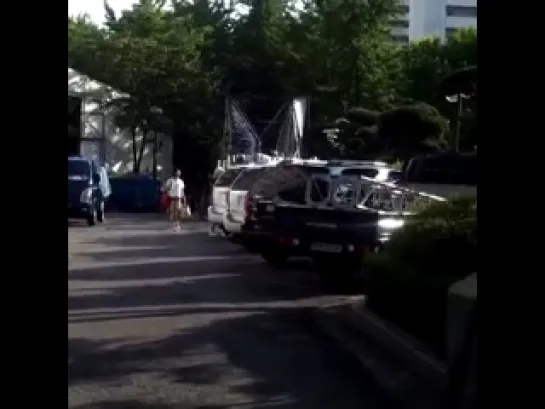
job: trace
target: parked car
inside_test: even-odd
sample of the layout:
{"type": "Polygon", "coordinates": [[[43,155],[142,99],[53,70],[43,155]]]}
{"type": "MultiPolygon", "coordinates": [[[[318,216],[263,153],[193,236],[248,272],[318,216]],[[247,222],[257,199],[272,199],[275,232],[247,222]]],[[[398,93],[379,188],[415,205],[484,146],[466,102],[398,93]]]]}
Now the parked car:
{"type": "Polygon", "coordinates": [[[72,156],[68,158],[68,187],[67,191],[68,201],[68,218],[86,219],[88,225],[92,226],[104,220],[105,206],[105,202],[110,195],[111,191],[109,180],[106,169],[93,160],[80,156],[72,156]]]}
{"type": "Polygon", "coordinates": [[[273,200],[274,213],[269,242],[260,252],[269,263],[280,266],[291,256],[305,256],[313,258],[319,266],[326,266],[332,262],[355,266],[361,262],[364,253],[379,248],[388,238],[393,228],[401,225],[402,221],[392,220],[384,223],[382,215],[379,211],[358,208],[360,190],[355,189],[348,183],[339,185],[332,191],[332,181],[339,180],[353,181],[365,176],[368,180],[387,181],[392,170],[386,164],[373,162],[357,161],[344,162],[334,161],[321,166],[314,166],[311,172],[300,173],[299,183],[294,184],[288,189],[278,189],[273,200]]]}
{"type": "Polygon", "coordinates": [[[477,153],[458,153],[448,152],[446,153],[428,154],[415,156],[406,162],[403,171],[403,178],[401,184],[415,190],[422,191],[434,195],[446,198],[459,195],[468,196],[477,196],[477,153]]]}
{"type": "MultiPolygon", "coordinates": [[[[227,194],[227,208],[223,215],[223,226],[228,235],[234,239],[240,238],[242,229],[247,222],[252,212],[252,202],[248,196],[248,192],[254,181],[258,179],[264,172],[267,168],[274,167],[274,165],[255,165],[242,169],[230,187],[227,194]]],[[[248,249],[252,248],[251,243],[244,241],[242,243],[246,245],[248,249]]]]}
{"type": "Polygon", "coordinates": [[[240,224],[239,236],[242,242],[249,250],[259,252],[268,257],[268,249],[274,236],[274,220],[275,198],[280,197],[299,195],[295,200],[304,201],[304,187],[310,173],[321,171],[327,173],[323,167],[326,162],[311,160],[292,160],[282,162],[275,166],[270,166],[262,169],[251,182],[246,195],[244,221],[240,224]]]}
{"type": "Polygon", "coordinates": [[[226,233],[223,222],[225,213],[227,212],[229,204],[229,192],[231,186],[243,169],[250,165],[239,165],[231,167],[223,172],[216,180],[212,188],[210,204],[208,207],[208,220],[212,227],[221,229],[226,233]]]}

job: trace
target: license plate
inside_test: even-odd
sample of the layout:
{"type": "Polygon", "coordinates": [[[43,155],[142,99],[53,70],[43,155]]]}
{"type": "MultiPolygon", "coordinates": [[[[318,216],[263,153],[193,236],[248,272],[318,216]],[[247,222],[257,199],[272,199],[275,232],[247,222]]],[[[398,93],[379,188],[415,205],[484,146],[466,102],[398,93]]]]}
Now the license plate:
{"type": "Polygon", "coordinates": [[[335,253],[341,253],[342,251],[342,246],[337,244],[322,243],[318,242],[315,242],[311,244],[311,250],[320,252],[335,253]]]}

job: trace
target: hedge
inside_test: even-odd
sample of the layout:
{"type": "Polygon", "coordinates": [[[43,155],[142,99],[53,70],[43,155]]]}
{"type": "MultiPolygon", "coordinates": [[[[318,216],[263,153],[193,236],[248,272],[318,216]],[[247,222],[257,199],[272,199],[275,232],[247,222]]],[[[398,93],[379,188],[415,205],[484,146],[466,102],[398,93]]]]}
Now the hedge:
{"type": "Polygon", "coordinates": [[[394,235],[383,252],[373,254],[364,260],[362,277],[368,297],[368,307],[429,345],[438,357],[444,357],[445,351],[444,344],[447,291],[451,284],[475,271],[477,267],[477,207],[475,198],[460,198],[447,202],[435,203],[408,220],[406,226],[394,235]]]}

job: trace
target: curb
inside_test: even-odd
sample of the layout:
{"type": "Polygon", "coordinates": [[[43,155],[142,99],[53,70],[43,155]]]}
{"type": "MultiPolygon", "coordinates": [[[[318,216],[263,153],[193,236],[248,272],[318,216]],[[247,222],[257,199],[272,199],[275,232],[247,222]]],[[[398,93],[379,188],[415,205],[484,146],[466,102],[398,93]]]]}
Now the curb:
{"type": "Polygon", "coordinates": [[[314,320],[318,327],[355,358],[383,392],[387,395],[401,408],[414,409],[435,409],[439,407],[447,382],[447,371],[445,365],[439,362],[412,338],[397,328],[378,317],[374,314],[361,308],[363,297],[352,297],[341,303],[330,304],[313,309],[312,313],[314,320]]]}

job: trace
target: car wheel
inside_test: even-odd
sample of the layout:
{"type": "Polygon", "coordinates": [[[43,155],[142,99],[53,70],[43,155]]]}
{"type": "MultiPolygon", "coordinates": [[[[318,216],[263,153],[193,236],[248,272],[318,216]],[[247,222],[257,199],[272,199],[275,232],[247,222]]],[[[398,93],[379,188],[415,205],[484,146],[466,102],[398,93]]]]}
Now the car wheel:
{"type": "Polygon", "coordinates": [[[268,250],[261,251],[261,255],[266,262],[271,265],[277,268],[282,268],[286,266],[288,261],[288,255],[284,252],[280,250],[276,249],[272,249],[268,250]]]}
{"type": "Polygon", "coordinates": [[[242,244],[247,251],[252,253],[256,253],[259,252],[260,248],[259,243],[253,242],[247,239],[243,239],[242,242],[242,244]]]}
{"type": "Polygon", "coordinates": [[[226,231],[224,227],[223,229],[225,233],[225,236],[229,242],[234,243],[239,243],[240,237],[240,235],[238,234],[226,231]]]}

